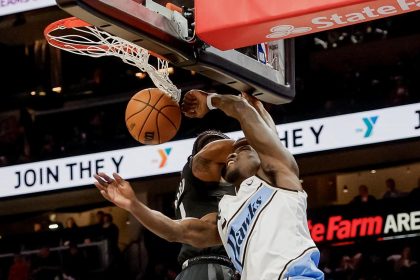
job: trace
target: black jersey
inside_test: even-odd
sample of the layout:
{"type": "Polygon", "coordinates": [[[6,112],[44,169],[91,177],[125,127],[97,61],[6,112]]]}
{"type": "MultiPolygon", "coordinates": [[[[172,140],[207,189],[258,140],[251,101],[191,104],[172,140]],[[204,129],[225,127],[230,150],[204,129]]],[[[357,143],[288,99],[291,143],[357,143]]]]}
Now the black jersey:
{"type": "MultiPolygon", "coordinates": [[[[234,190],[233,185],[213,182],[204,182],[195,177],[192,172],[192,156],[190,156],[182,171],[180,184],[176,195],[175,204],[175,210],[176,218],[179,219],[190,217],[200,218],[210,213],[218,211],[218,204],[223,195],[227,194],[234,195],[234,190]]],[[[184,243],[178,256],[178,260],[181,265],[186,260],[193,257],[204,255],[227,255],[222,245],[209,248],[199,249],[186,244],[184,243]]]]}

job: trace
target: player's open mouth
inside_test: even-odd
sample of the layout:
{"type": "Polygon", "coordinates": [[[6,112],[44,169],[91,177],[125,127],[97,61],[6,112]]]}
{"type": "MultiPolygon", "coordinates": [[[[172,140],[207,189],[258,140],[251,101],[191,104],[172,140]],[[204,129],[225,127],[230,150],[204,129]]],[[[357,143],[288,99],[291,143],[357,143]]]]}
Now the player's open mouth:
{"type": "Polygon", "coordinates": [[[227,167],[235,162],[236,155],[233,153],[234,154],[230,154],[227,158],[226,161],[226,165],[227,167]]]}

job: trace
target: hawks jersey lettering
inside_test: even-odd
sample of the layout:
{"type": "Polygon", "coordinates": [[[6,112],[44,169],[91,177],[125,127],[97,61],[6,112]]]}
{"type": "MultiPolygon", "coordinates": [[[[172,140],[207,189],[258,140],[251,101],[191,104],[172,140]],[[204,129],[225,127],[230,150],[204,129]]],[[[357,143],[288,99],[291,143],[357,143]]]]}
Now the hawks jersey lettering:
{"type": "Polygon", "coordinates": [[[316,268],[319,258],[319,252],[311,238],[307,224],[306,211],[306,193],[278,188],[274,188],[254,175],[243,182],[236,196],[225,195],[219,203],[219,214],[218,227],[221,238],[227,252],[236,269],[241,273],[241,280],[270,280],[301,276],[312,277],[311,279],[323,279],[323,273],[316,268]],[[302,259],[308,260],[308,265],[311,269],[304,270],[296,268],[302,259]]]}
{"type": "Polygon", "coordinates": [[[237,212],[237,215],[233,218],[229,224],[227,232],[228,233],[226,250],[227,250],[229,256],[233,256],[233,261],[238,271],[242,270],[244,255],[250,234],[262,210],[270,201],[275,193],[274,190],[266,188],[259,188],[254,195],[250,197],[249,201],[242,206],[242,211],[237,212]]]}

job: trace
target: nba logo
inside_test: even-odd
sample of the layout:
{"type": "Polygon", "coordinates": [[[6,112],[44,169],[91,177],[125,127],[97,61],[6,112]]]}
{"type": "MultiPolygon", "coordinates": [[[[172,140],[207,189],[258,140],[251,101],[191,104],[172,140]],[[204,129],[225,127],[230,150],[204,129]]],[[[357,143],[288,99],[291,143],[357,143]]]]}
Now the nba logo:
{"type": "Polygon", "coordinates": [[[264,64],[267,64],[267,52],[266,43],[261,43],[257,45],[257,55],[258,61],[264,64]]]}

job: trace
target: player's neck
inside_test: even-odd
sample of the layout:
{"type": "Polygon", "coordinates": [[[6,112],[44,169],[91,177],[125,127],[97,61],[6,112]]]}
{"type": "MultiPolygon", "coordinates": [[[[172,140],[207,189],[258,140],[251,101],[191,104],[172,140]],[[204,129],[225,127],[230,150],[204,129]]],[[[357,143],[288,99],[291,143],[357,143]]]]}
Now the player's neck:
{"type": "Polygon", "coordinates": [[[241,186],[235,186],[235,194],[238,194],[240,187],[241,186]]]}
{"type": "Polygon", "coordinates": [[[243,177],[237,180],[233,185],[235,186],[235,190],[236,194],[238,193],[241,186],[244,181],[256,175],[253,175],[249,176],[243,177]]]}

